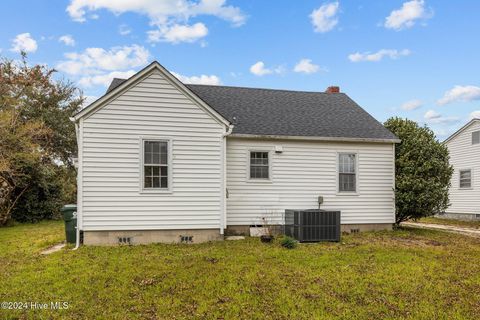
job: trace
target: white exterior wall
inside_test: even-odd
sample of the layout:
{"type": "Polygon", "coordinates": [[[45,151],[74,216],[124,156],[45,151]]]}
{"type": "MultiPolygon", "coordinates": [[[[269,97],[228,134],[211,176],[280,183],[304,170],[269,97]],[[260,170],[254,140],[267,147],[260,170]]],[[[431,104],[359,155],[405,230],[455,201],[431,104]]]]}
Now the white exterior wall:
{"type": "Polygon", "coordinates": [[[320,195],[324,197],[324,203],[321,208],[341,210],[341,224],[358,224],[395,223],[394,180],[394,143],[353,143],[285,140],[260,140],[227,138],[227,186],[229,196],[227,200],[227,225],[242,225],[261,224],[260,217],[272,212],[276,213],[275,223],[282,223],[284,209],[311,209],[318,208],[317,197],[320,195]],[[352,152],[357,154],[357,194],[342,194],[338,192],[337,171],[338,152],[352,152]],[[271,182],[248,181],[249,149],[271,151],[271,182]],[[283,146],[283,153],[277,154],[273,151],[276,146],[283,146]]]}
{"type": "Polygon", "coordinates": [[[226,127],[219,123],[168,81],[158,70],[149,75],[94,113],[80,121],[80,143],[81,147],[79,187],[79,198],[81,211],[80,228],[85,231],[102,230],[198,229],[220,228],[223,224],[222,215],[223,202],[222,175],[223,134],[226,127]],[[141,178],[140,174],[141,160],[140,137],[167,138],[172,140],[172,165],[171,193],[140,193],[141,178]]]}
{"type": "Polygon", "coordinates": [[[450,154],[450,163],[453,167],[454,171],[449,192],[450,207],[445,211],[448,213],[457,213],[480,214],[480,144],[472,145],[472,132],[480,130],[480,121],[476,121],[446,143],[450,154]],[[459,171],[464,169],[472,169],[472,189],[459,189],[459,171]]]}

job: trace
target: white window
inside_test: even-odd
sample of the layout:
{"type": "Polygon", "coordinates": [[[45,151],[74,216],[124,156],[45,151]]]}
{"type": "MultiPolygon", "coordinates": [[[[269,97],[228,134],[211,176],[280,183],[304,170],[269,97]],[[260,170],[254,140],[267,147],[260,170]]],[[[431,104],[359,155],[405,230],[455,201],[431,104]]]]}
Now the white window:
{"type": "Polygon", "coordinates": [[[269,155],[269,151],[250,151],[250,170],[249,179],[261,179],[266,180],[270,179],[270,172],[269,155]]]}
{"type": "Polygon", "coordinates": [[[472,186],[472,173],[470,169],[465,169],[467,170],[460,170],[459,173],[459,184],[460,188],[471,188],[472,186]]]}
{"type": "Polygon", "coordinates": [[[478,144],[480,144],[480,131],[474,131],[476,132],[472,132],[472,143],[473,145],[478,144]]]}
{"type": "Polygon", "coordinates": [[[339,187],[338,192],[356,192],[356,183],[357,179],[356,174],[356,154],[350,153],[340,153],[338,160],[338,175],[339,187]]]}
{"type": "Polygon", "coordinates": [[[142,188],[145,190],[168,190],[170,186],[169,185],[169,140],[143,140],[143,157],[142,170],[143,174],[142,181],[142,188]]]}

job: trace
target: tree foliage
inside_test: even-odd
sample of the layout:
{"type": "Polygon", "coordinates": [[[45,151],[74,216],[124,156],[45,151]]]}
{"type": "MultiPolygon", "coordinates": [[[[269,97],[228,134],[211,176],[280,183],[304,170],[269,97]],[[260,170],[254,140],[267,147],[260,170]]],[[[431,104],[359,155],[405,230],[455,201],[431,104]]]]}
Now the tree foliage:
{"type": "Polygon", "coordinates": [[[13,217],[23,221],[35,221],[53,216],[57,212],[63,201],[68,200],[72,201],[72,187],[74,190],[74,171],[72,159],[76,152],[76,141],[74,125],[68,118],[80,109],[83,99],[76,88],[72,84],[53,80],[54,70],[41,65],[29,66],[23,53],[21,61],[4,60],[0,61],[0,226],[13,217]]]}
{"type": "Polygon", "coordinates": [[[385,123],[386,127],[401,139],[401,143],[396,145],[395,156],[395,169],[396,185],[395,189],[396,209],[396,223],[411,219],[416,219],[444,211],[448,206],[448,191],[453,170],[449,162],[449,155],[447,147],[437,140],[433,131],[426,126],[422,127],[413,121],[396,117],[388,119],[385,123]]]}

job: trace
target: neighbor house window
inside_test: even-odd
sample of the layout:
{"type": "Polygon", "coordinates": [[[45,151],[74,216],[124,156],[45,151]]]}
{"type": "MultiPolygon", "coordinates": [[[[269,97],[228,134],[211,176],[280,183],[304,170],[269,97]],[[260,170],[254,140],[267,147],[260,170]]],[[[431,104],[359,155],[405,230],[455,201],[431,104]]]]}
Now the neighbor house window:
{"type": "Polygon", "coordinates": [[[459,180],[460,188],[471,188],[472,184],[472,177],[471,170],[469,169],[467,170],[460,170],[459,175],[459,180]]]}
{"type": "Polygon", "coordinates": [[[472,133],[472,144],[480,144],[480,131],[477,131],[472,133]]]}
{"type": "Polygon", "coordinates": [[[169,189],[168,176],[169,172],[168,167],[168,157],[169,159],[168,150],[168,141],[154,140],[143,140],[143,189],[169,189]]]}
{"type": "Polygon", "coordinates": [[[356,192],[356,154],[348,154],[339,154],[338,162],[339,186],[339,192],[356,192]]]}
{"type": "Polygon", "coordinates": [[[250,151],[250,179],[269,179],[269,152],[257,151],[250,151]]]}

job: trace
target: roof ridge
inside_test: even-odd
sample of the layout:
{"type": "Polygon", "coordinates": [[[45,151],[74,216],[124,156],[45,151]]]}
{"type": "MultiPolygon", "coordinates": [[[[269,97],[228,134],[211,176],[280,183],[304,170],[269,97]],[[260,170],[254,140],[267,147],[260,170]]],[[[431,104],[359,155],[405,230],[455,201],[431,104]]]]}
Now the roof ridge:
{"type": "MultiPolygon", "coordinates": [[[[330,94],[322,91],[316,91],[296,90],[281,89],[267,88],[254,87],[238,86],[218,85],[195,84],[194,84],[185,84],[188,88],[189,86],[214,87],[221,87],[225,88],[244,89],[256,90],[273,91],[296,92],[301,93],[313,93],[330,94]]],[[[345,94],[344,92],[340,92],[338,93],[346,95],[345,94]]]]}

